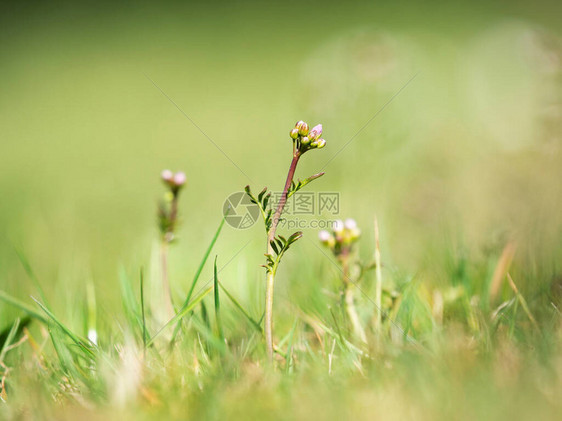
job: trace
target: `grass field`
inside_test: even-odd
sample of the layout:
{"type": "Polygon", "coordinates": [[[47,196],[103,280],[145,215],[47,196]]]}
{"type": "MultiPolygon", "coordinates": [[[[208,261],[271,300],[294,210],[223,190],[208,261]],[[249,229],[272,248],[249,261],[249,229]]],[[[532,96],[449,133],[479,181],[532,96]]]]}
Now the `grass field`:
{"type": "MultiPolygon", "coordinates": [[[[2,3],[0,10],[0,419],[366,419],[559,419],[562,409],[562,35],[558,21],[562,7],[554,2],[470,2],[326,3],[287,1],[279,4],[239,3],[138,4],[2,3]],[[260,220],[246,230],[224,223],[224,201],[249,185],[256,196],[264,186],[281,193],[292,157],[290,131],[299,119],[322,124],[326,147],[308,152],[298,163],[295,179],[326,172],[301,190],[317,199],[322,192],[337,196],[339,208],[287,214],[277,233],[286,236],[303,231],[276,269],[273,311],[273,359],[268,358],[266,304],[266,237],[260,220]],[[319,232],[335,220],[355,219],[361,235],[332,249],[319,241],[319,232]],[[161,181],[161,171],[167,168],[187,174],[177,196],[178,219],[172,228],[157,212],[163,198],[168,219],[174,187],[161,181]],[[166,229],[175,235],[168,245],[166,229]]],[[[288,201],[287,210],[296,205],[297,195],[288,201]]]]}

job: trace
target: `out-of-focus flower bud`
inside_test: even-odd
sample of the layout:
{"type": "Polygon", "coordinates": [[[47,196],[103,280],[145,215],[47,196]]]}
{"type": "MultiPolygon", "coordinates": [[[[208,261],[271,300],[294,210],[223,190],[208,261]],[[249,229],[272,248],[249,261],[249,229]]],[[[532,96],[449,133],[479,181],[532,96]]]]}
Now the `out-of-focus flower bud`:
{"type": "Polygon", "coordinates": [[[309,127],[307,123],[303,122],[302,123],[299,128],[299,135],[304,136],[308,135],[309,131],[309,127]]]}
{"type": "Polygon", "coordinates": [[[332,234],[325,230],[323,230],[319,232],[319,239],[321,243],[331,248],[335,247],[335,239],[332,234]]]}
{"type": "Polygon", "coordinates": [[[339,220],[336,220],[332,226],[333,231],[336,233],[340,233],[342,232],[344,228],[344,224],[343,221],[339,220]]]}
{"type": "Polygon", "coordinates": [[[164,182],[168,183],[172,182],[174,175],[172,171],[167,169],[165,170],[163,170],[161,174],[161,177],[164,182]]]}
{"type": "Polygon", "coordinates": [[[322,138],[317,140],[317,148],[319,149],[323,148],[326,144],[326,143],[325,139],[322,138]]]}
{"type": "Polygon", "coordinates": [[[305,146],[309,144],[310,143],[310,139],[306,136],[301,139],[301,144],[305,146]]]}
{"type": "Polygon", "coordinates": [[[311,138],[313,140],[319,139],[322,134],[322,124],[318,124],[311,129],[309,133],[309,138],[311,138]]]}
{"type": "Polygon", "coordinates": [[[351,230],[357,228],[357,224],[355,220],[351,218],[347,218],[349,219],[346,219],[344,225],[346,229],[351,230]]]}
{"type": "Polygon", "coordinates": [[[332,236],[328,231],[324,230],[323,230],[319,232],[318,237],[319,235],[319,240],[324,243],[329,241],[329,240],[332,236]]]}
{"type": "Polygon", "coordinates": [[[296,140],[299,136],[299,130],[296,128],[295,128],[290,131],[290,136],[291,138],[296,140]]]}
{"type": "Polygon", "coordinates": [[[181,172],[178,172],[174,175],[173,180],[173,181],[176,187],[180,187],[184,185],[186,181],[186,177],[185,173],[181,172]]]}
{"type": "Polygon", "coordinates": [[[355,241],[360,238],[361,232],[358,227],[357,229],[356,227],[354,228],[349,230],[349,234],[350,238],[351,241],[355,241]]]}

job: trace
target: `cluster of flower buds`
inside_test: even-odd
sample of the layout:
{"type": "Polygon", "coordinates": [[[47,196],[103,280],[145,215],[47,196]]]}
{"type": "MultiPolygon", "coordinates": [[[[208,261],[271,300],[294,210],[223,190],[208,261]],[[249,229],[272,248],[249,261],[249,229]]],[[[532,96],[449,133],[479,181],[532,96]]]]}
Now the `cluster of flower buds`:
{"type": "Polygon", "coordinates": [[[165,184],[169,186],[173,194],[176,195],[182,187],[186,182],[186,176],[184,172],[178,172],[174,173],[170,170],[162,170],[161,177],[165,184]]]}
{"type": "Polygon", "coordinates": [[[319,232],[319,238],[322,243],[329,248],[337,256],[349,253],[353,244],[359,239],[361,233],[355,220],[351,219],[348,219],[344,222],[337,219],[332,227],[332,232],[324,230],[319,232]]]}
{"type": "Polygon", "coordinates": [[[302,153],[303,153],[310,149],[321,149],[326,145],[326,141],[321,137],[322,133],[322,125],[319,124],[310,129],[307,123],[301,120],[296,123],[295,128],[290,131],[290,136],[296,144],[297,149],[302,153]]]}

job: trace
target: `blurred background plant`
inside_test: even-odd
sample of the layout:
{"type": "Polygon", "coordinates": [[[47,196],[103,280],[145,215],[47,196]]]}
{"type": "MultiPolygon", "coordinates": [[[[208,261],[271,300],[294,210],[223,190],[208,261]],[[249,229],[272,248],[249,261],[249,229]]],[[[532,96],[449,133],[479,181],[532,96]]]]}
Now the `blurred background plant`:
{"type": "Polygon", "coordinates": [[[0,275],[1,367],[3,418],[71,418],[98,410],[102,416],[228,417],[331,418],[555,418],[561,411],[560,307],[562,303],[562,45],[559,2],[400,2],[395,4],[291,2],[263,6],[256,3],[127,4],[27,3],[7,1],[0,4],[0,275]],[[317,230],[304,229],[298,255],[291,255],[277,276],[276,335],[282,356],[279,373],[267,373],[262,368],[263,244],[254,240],[258,227],[241,231],[225,226],[212,252],[219,255],[216,277],[209,261],[199,272],[222,216],[223,200],[247,183],[275,186],[287,162],[256,156],[285,156],[287,123],[302,117],[322,123],[331,136],[323,164],[304,159],[300,172],[327,171],[313,189],[340,193],[340,215],[353,215],[363,230],[357,259],[369,263],[375,252],[374,213],[381,228],[381,304],[390,317],[383,320],[381,346],[373,346],[377,274],[369,270],[355,296],[356,311],[366,325],[366,348],[346,335],[331,306],[341,282],[341,273],[316,242],[317,230]],[[190,198],[178,197],[185,218],[175,232],[184,239],[168,252],[173,297],[195,297],[186,305],[175,348],[159,341],[147,345],[163,326],[150,305],[161,291],[160,252],[153,205],[162,188],[154,174],[167,167],[188,169],[190,198]],[[218,338],[214,313],[202,310],[217,303],[210,288],[220,288],[220,314],[226,344],[218,338]],[[297,16],[314,16],[314,24],[295,24],[297,16]],[[144,266],[144,295],[138,272],[144,266]]]}
{"type": "Polygon", "coordinates": [[[174,316],[174,312],[173,299],[168,276],[168,247],[176,238],[175,233],[178,222],[178,207],[179,193],[186,181],[185,173],[181,172],[174,173],[169,170],[163,170],[161,174],[162,180],[168,188],[168,190],[159,204],[158,213],[158,219],[161,237],[161,276],[165,307],[168,319],[174,316]]]}
{"type": "MultiPolygon", "coordinates": [[[[362,342],[366,343],[367,339],[362,323],[358,315],[355,307],[354,288],[364,273],[365,267],[361,263],[356,261],[354,244],[358,241],[361,233],[355,220],[351,219],[346,219],[345,223],[340,220],[336,220],[331,232],[326,230],[319,231],[319,236],[320,242],[331,251],[341,266],[341,279],[342,283],[341,296],[341,306],[347,313],[349,322],[351,323],[355,336],[359,338],[362,342]]],[[[375,303],[380,309],[380,302],[375,303]]]]}

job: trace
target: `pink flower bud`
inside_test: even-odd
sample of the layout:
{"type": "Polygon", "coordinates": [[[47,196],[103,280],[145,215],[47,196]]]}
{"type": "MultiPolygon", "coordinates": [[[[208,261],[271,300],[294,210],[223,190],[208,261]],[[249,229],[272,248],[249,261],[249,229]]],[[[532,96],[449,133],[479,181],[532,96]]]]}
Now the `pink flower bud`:
{"type": "Polygon", "coordinates": [[[341,233],[343,230],[344,229],[344,225],[343,221],[339,220],[335,220],[332,226],[333,231],[336,233],[341,233]]]}
{"type": "Polygon", "coordinates": [[[323,230],[319,232],[319,239],[323,245],[324,245],[330,248],[334,248],[336,243],[336,240],[332,234],[325,230],[323,230]]]}
{"type": "Polygon", "coordinates": [[[349,219],[346,219],[344,225],[346,229],[351,230],[357,228],[357,224],[355,220],[351,218],[347,218],[349,219]]]}
{"type": "Polygon", "coordinates": [[[295,128],[290,131],[290,137],[293,139],[297,139],[299,136],[299,130],[296,128],[295,128]]]}
{"type": "Polygon", "coordinates": [[[310,143],[310,139],[306,136],[301,139],[301,144],[306,146],[307,145],[310,143]]]}
{"type": "Polygon", "coordinates": [[[174,174],[173,176],[173,172],[167,169],[162,171],[161,176],[162,180],[168,183],[172,181],[174,174]]]}
{"type": "Polygon", "coordinates": [[[321,230],[318,235],[321,242],[325,243],[329,242],[330,238],[332,238],[332,236],[328,231],[324,230],[321,230]]]}
{"type": "Polygon", "coordinates": [[[178,172],[174,175],[173,180],[173,181],[176,187],[179,187],[186,183],[186,177],[185,173],[182,172],[178,172]]]}
{"type": "Polygon", "coordinates": [[[310,130],[309,137],[314,140],[319,139],[322,134],[322,124],[319,124],[315,126],[310,130]]]}
{"type": "Polygon", "coordinates": [[[326,144],[326,141],[322,138],[320,139],[318,139],[317,144],[317,148],[319,149],[323,148],[326,144]]]}

